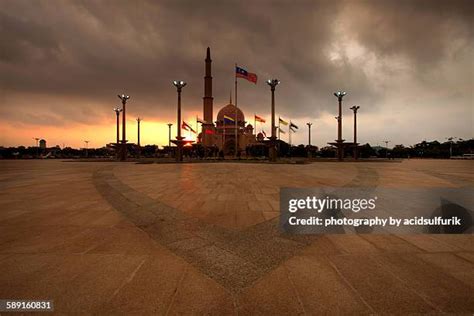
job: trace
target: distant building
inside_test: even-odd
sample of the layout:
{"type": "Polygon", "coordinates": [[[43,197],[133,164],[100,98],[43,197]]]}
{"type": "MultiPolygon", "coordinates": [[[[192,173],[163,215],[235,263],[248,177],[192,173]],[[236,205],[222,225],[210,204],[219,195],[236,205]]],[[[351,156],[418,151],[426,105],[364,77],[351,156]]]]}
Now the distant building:
{"type": "Polygon", "coordinates": [[[46,149],[46,140],[42,139],[39,141],[39,147],[42,149],[46,149]]]}

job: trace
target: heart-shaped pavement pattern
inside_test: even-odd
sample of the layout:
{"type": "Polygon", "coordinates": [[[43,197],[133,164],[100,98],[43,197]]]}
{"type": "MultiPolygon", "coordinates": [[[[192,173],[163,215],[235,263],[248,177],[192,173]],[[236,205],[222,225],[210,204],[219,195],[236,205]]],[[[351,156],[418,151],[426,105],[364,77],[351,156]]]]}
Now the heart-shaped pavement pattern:
{"type": "MultiPolygon", "coordinates": [[[[141,174],[139,167],[127,175],[120,174],[116,175],[111,165],[94,172],[94,184],[103,197],[117,210],[126,216],[129,220],[155,240],[234,293],[240,292],[270,271],[308,246],[321,237],[316,235],[293,235],[283,234],[279,229],[277,215],[267,219],[262,216],[255,216],[259,210],[249,211],[249,204],[254,201],[238,204],[240,195],[249,195],[253,189],[263,197],[277,198],[278,194],[273,191],[280,185],[277,180],[270,186],[263,186],[256,181],[249,183],[248,178],[238,179],[234,185],[238,182],[247,183],[248,187],[231,186],[234,176],[239,176],[238,170],[226,181],[228,174],[222,172],[212,181],[202,176],[195,168],[178,167],[179,178],[175,173],[153,175],[148,168],[146,174],[141,174]],[[250,220],[234,222],[231,226],[231,221],[239,211],[239,206],[243,206],[242,213],[250,220]],[[151,189],[150,181],[156,181],[157,193],[151,189]],[[223,215],[218,222],[213,221],[216,214],[223,215]],[[211,186],[217,189],[207,193],[211,186]],[[199,200],[204,196],[208,199],[204,202],[199,200]],[[225,207],[230,204],[235,204],[233,208],[225,207]],[[236,187],[240,191],[231,193],[236,187]],[[231,195],[235,199],[226,201],[231,195]],[[143,187],[149,190],[139,190],[143,187]]],[[[356,167],[351,181],[343,183],[336,183],[340,186],[376,187],[380,179],[379,174],[374,168],[360,165],[356,167]]],[[[294,180],[291,176],[285,175],[285,183],[297,187],[303,182],[317,187],[319,179],[299,173],[294,175],[294,180]]],[[[239,166],[220,166],[223,170],[239,166]]],[[[278,214],[278,209],[273,208],[272,212],[278,214]]],[[[263,203],[268,207],[271,203],[263,203]]],[[[252,196],[257,200],[257,195],[252,196]]]]}
{"type": "Polygon", "coordinates": [[[143,230],[151,237],[224,286],[231,291],[237,292],[246,287],[277,266],[283,261],[291,257],[299,250],[310,244],[318,236],[286,236],[281,234],[278,227],[278,217],[238,231],[235,231],[207,223],[200,219],[191,217],[178,209],[167,205],[133,189],[116,178],[111,168],[107,168],[97,171],[94,175],[94,182],[97,189],[112,206],[123,214],[133,223],[143,230]]]}

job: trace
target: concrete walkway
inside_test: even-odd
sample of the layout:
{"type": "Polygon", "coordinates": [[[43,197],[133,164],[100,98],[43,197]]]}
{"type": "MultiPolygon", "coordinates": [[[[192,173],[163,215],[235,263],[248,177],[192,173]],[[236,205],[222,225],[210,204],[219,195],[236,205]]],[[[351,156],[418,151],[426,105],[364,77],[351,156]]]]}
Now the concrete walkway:
{"type": "Polygon", "coordinates": [[[282,236],[277,229],[279,210],[279,187],[355,186],[402,187],[465,187],[474,185],[473,161],[415,160],[398,163],[315,163],[306,165],[226,164],[153,164],[49,161],[0,161],[0,298],[29,299],[53,299],[58,313],[218,314],[417,313],[474,313],[474,239],[472,235],[348,235],[282,236]]]}

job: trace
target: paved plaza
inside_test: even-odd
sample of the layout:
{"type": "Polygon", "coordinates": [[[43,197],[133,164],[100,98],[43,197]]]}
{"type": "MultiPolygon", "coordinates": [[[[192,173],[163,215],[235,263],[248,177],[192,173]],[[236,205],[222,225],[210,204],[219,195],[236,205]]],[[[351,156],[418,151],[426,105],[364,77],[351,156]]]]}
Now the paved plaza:
{"type": "Polygon", "coordinates": [[[361,313],[474,313],[474,237],[469,235],[282,235],[278,228],[280,187],[318,187],[323,186],[409,188],[451,188],[472,187],[474,183],[474,161],[406,160],[402,162],[316,162],[308,164],[228,163],[146,164],[103,162],[80,162],[52,160],[0,161],[0,299],[54,299],[55,310],[62,313],[217,314],[276,314],[361,313]]]}

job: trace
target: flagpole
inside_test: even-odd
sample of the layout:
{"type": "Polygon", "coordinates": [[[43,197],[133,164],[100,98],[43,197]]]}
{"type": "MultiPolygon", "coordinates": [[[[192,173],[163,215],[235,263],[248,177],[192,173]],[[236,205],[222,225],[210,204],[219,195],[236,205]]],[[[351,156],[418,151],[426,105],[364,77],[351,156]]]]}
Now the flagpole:
{"type": "Polygon", "coordinates": [[[278,140],[282,139],[281,138],[280,135],[280,117],[279,115],[278,128],[278,140]]]}
{"type": "Polygon", "coordinates": [[[235,80],[235,106],[237,107],[237,81],[236,71],[237,67],[237,63],[235,63],[235,68],[234,72],[235,80]]]}
{"type": "Polygon", "coordinates": [[[281,130],[280,123],[280,117],[279,115],[278,126],[278,154],[280,154],[280,142],[281,138],[280,134],[281,130]]]}
{"type": "Polygon", "coordinates": [[[290,150],[291,148],[291,121],[290,119],[289,128],[289,140],[290,150]]]}
{"type": "Polygon", "coordinates": [[[235,116],[235,150],[234,154],[236,158],[237,156],[237,152],[238,148],[237,141],[238,143],[237,134],[237,109],[238,105],[237,100],[237,78],[236,73],[237,63],[235,63],[234,77],[235,77],[235,116]]]}
{"type": "Polygon", "coordinates": [[[291,159],[291,150],[292,146],[291,141],[291,121],[290,119],[289,130],[289,155],[291,159]]]}
{"type": "Polygon", "coordinates": [[[256,113],[254,113],[254,127],[256,130],[256,113]]]}

